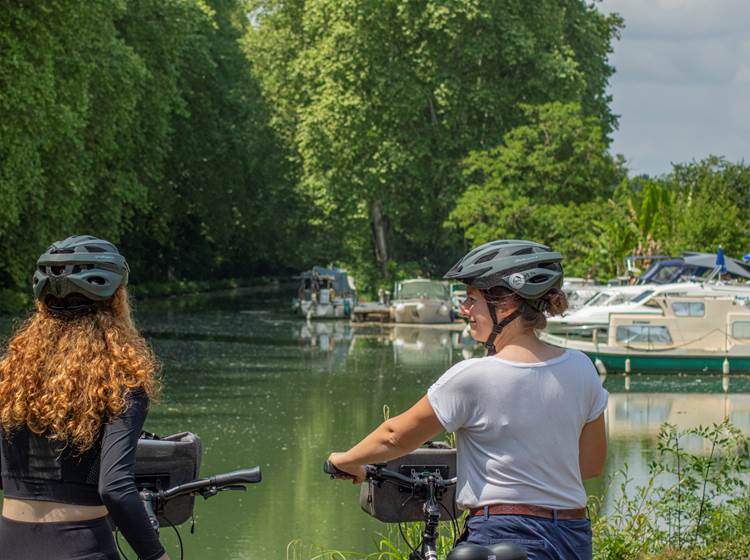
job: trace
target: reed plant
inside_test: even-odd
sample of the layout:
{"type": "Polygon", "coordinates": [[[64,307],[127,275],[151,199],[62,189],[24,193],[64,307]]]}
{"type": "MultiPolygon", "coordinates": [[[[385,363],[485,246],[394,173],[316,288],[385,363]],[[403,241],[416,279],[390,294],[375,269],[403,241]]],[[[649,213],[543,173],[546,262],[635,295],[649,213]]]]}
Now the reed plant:
{"type": "MultiPolygon", "coordinates": [[[[612,504],[605,510],[602,498],[591,498],[589,505],[594,537],[595,559],[626,560],[654,557],[708,558],[714,549],[725,548],[731,543],[746,542],[750,531],[750,508],[748,438],[727,420],[720,423],[681,430],[670,424],[664,424],[659,432],[656,457],[648,464],[648,476],[644,483],[635,484],[626,464],[611,477],[608,494],[617,496],[612,504]]],[[[744,555],[736,558],[750,557],[750,549],[744,555]]]]}

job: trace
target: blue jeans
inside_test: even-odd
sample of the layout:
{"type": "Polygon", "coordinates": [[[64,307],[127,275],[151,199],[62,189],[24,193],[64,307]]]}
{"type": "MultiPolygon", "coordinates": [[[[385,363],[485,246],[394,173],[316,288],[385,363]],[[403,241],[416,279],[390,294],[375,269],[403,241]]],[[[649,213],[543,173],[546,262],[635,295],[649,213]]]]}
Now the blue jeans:
{"type": "Polygon", "coordinates": [[[458,543],[464,542],[485,545],[506,542],[517,544],[526,550],[529,560],[592,560],[592,538],[590,521],[586,519],[578,520],[555,520],[523,515],[496,515],[484,516],[480,515],[468,517],[465,531],[458,543]]]}

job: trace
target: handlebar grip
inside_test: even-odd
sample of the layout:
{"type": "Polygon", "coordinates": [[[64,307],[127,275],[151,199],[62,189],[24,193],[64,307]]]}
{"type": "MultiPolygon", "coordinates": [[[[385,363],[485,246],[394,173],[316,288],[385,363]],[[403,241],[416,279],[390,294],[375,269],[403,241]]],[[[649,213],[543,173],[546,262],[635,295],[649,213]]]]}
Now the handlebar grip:
{"type": "Polygon", "coordinates": [[[323,469],[325,473],[330,475],[335,478],[342,478],[353,479],[354,477],[350,474],[346,472],[339,469],[329,461],[327,459],[324,464],[323,469]]]}
{"type": "Polygon", "coordinates": [[[261,481],[262,478],[260,466],[257,466],[252,468],[238,470],[213,476],[210,480],[212,484],[218,487],[249,483],[257,483],[261,481]]]}

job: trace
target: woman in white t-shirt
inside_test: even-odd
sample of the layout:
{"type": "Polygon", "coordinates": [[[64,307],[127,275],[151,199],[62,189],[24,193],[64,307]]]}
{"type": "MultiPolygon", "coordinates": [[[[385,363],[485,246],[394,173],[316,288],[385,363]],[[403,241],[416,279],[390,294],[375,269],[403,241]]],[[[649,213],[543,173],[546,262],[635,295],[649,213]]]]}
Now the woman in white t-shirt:
{"type": "Polygon", "coordinates": [[[468,296],[461,309],[468,319],[472,337],[485,343],[487,357],[461,361],[442,375],[410,410],[387,421],[346,453],[333,453],[328,460],[360,482],[364,479],[363,464],[387,461],[410,452],[445,429],[456,433],[458,470],[457,504],[470,512],[462,542],[481,544],[512,542],[525,548],[530,560],[591,559],[591,526],[586,514],[586,495],[581,481],[601,474],[607,450],[603,416],[608,397],[589,358],[580,352],[552,347],[537,339],[536,330],[545,327],[547,315],[559,315],[568,307],[562,291],[562,256],[543,245],[529,241],[503,240],[487,243],[465,255],[444,277],[467,283],[468,296]]]}

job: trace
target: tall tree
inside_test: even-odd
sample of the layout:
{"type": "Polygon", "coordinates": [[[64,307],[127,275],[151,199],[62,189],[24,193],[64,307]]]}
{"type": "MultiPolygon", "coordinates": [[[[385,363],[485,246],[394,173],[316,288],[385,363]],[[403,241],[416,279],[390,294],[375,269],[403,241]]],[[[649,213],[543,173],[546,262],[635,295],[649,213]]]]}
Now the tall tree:
{"type": "Polygon", "coordinates": [[[743,162],[733,163],[717,156],[709,156],[703,160],[674,165],[672,172],[661,178],[667,188],[673,192],[676,199],[674,205],[672,238],[665,243],[672,252],[690,250],[714,252],[719,244],[732,256],[742,256],[750,250],[750,233],[747,227],[747,216],[750,211],[750,166],[743,162]]]}
{"type": "Polygon", "coordinates": [[[280,109],[275,122],[299,164],[299,186],[324,222],[361,239],[354,247],[370,246],[381,274],[387,275],[389,259],[403,261],[442,253],[456,241],[452,232],[434,227],[444,220],[464,186],[458,164],[469,151],[496,145],[502,134],[525,119],[520,103],[540,103],[553,100],[580,101],[585,112],[600,117],[606,135],[616,121],[609,111],[604,87],[612,70],[606,58],[621,21],[615,16],[604,16],[587,4],[576,0],[532,3],[510,0],[495,2],[316,0],[304,2],[266,0],[255,3],[254,20],[246,45],[266,94],[276,96],[280,109]]]}
{"type": "Polygon", "coordinates": [[[592,240],[591,222],[606,213],[606,201],[624,175],[620,162],[609,154],[604,130],[597,116],[585,116],[579,104],[553,102],[537,106],[523,105],[528,122],[511,130],[504,136],[502,144],[492,149],[473,152],[465,159],[465,173],[472,183],[460,198],[448,221],[449,225],[459,228],[469,240],[476,244],[499,238],[528,238],[550,243],[565,250],[577,273],[587,273],[583,264],[593,265],[589,257],[592,240]]]}
{"type": "Polygon", "coordinates": [[[144,132],[169,140],[155,143],[166,148],[153,155],[155,178],[149,196],[147,209],[138,216],[138,222],[127,239],[128,249],[141,258],[143,267],[155,278],[208,278],[223,274],[234,275],[249,274],[285,263],[295,254],[274,231],[274,226],[294,230],[295,203],[287,196],[286,183],[281,180],[283,160],[267,122],[269,115],[239,42],[248,23],[242,2],[235,0],[215,0],[196,2],[166,2],[154,0],[134,0],[120,26],[129,44],[144,58],[149,73],[148,93],[143,100],[142,124],[144,132]]]}
{"type": "Polygon", "coordinates": [[[93,231],[116,238],[120,231],[119,224],[129,220],[146,195],[145,186],[138,179],[132,159],[138,151],[133,147],[131,129],[144,75],[144,66],[119,37],[113,21],[124,9],[124,3],[101,0],[63,2],[58,0],[43,3],[8,0],[0,12],[0,160],[0,286],[27,286],[33,266],[30,255],[39,254],[50,241],[76,232],[93,231]]]}

